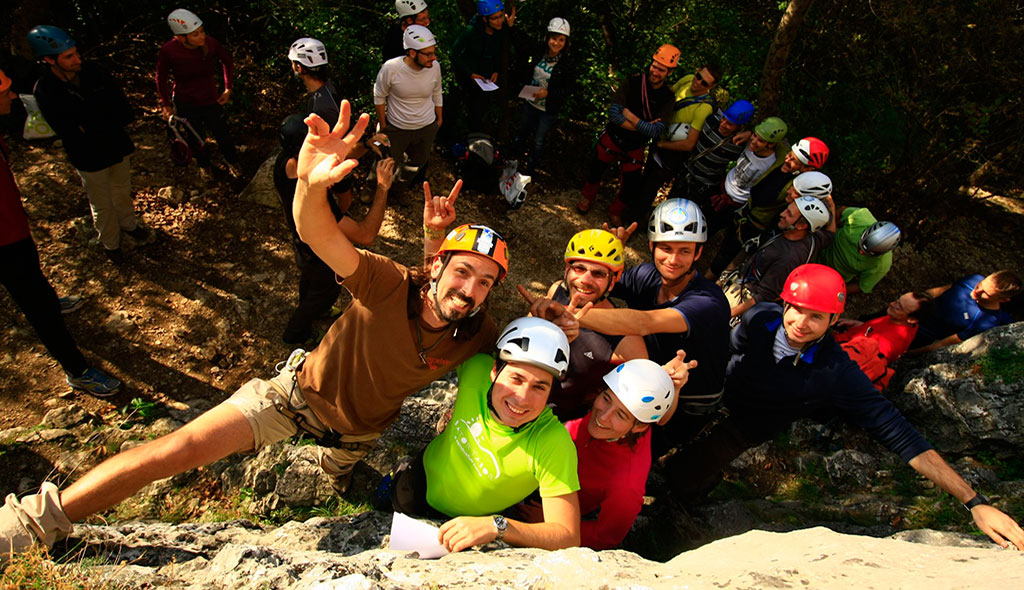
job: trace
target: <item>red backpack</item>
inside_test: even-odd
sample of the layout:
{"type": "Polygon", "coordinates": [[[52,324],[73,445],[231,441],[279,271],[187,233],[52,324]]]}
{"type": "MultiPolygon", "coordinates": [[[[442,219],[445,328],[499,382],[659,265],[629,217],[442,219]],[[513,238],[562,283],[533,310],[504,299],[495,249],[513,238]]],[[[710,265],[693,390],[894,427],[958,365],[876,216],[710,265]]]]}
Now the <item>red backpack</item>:
{"type": "Polygon", "coordinates": [[[888,384],[895,371],[888,367],[887,359],[880,353],[878,344],[876,340],[859,334],[841,345],[848,355],[868,377],[878,391],[882,391],[888,384]]]}

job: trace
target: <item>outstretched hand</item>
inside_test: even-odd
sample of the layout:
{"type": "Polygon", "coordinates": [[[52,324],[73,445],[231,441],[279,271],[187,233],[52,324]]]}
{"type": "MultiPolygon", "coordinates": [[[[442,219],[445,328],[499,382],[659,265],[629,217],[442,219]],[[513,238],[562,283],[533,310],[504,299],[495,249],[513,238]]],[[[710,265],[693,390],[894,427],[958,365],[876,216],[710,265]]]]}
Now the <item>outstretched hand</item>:
{"type": "Polygon", "coordinates": [[[580,320],[593,306],[592,301],[579,308],[572,302],[568,305],[563,305],[549,298],[533,296],[523,285],[519,284],[517,288],[520,294],[530,305],[530,315],[550,321],[559,327],[566,335],[570,343],[579,336],[580,320]]]}
{"type": "Polygon", "coordinates": [[[423,182],[424,196],[424,205],[423,220],[424,226],[432,230],[443,231],[456,220],[455,202],[461,190],[463,183],[459,178],[447,196],[432,195],[428,182],[423,182]]]}
{"type": "Polygon", "coordinates": [[[681,388],[688,380],[689,371],[697,367],[698,363],[697,360],[685,361],[686,352],[681,349],[677,351],[676,356],[667,363],[663,365],[663,369],[667,372],[673,381],[673,385],[677,394],[681,388]]]}
{"type": "Polygon", "coordinates": [[[630,238],[637,228],[638,227],[638,223],[634,221],[627,227],[620,227],[610,228],[607,222],[603,223],[602,229],[611,233],[617,237],[623,244],[627,243],[630,238]]]}
{"type": "Polygon", "coordinates": [[[386,159],[379,160],[376,167],[376,176],[378,187],[386,191],[391,187],[393,181],[396,164],[395,160],[392,158],[384,158],[386,159]]]}
{"type": "Polygon", "coordinates": [[[355,124],[349,129],[351,106],[347,100],[342,100],[339,118],[333,130],[316,114],[309,115],[305,120],[309,130],[299,153],[297,170],[298,178],[310,186],[325,189],[343,179],[358,165],[358,161],[347,157],[362,136],[369,122],[369,116],[365,114],[360,115],[355,124]]]}
{"type": "Polygon", "coordinates": [[[974,507],[971,511],[973,519],[981,531],[988,535],[991,539],[1004,548],[1015,547],[1019,550],[1024,550],[1024,530],[1009,516],[997,508],[987,505],[980,505],[974,507]]]}

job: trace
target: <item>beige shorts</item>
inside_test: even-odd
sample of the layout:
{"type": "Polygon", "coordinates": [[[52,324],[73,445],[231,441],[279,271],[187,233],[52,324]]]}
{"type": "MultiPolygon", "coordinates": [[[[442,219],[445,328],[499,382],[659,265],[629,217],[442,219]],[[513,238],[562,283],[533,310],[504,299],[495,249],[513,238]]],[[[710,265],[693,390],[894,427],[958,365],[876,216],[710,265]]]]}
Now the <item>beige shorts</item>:
{"type": "MultiPolygon", "coordinates": [[[[294,377],[294,370],[287,365],[278,375],[268,380],[252,378],[223,403],[232,405],[242,413],[250,424],[254,439],[254,451],[258,452],[267,446],[296,435],[300,430],[295,420],[278,409],[279,405],[301,416],[312,429],[319,431],[328,431],[327,427],[308,406],[303,394],[294,377]]],[[[333,475],[349,473],[354,466],[373,446],[380,433],[352,435],[341,433],[341,442],[346,448],[319,447],[320,464],[326,473],[333,475]]]]}

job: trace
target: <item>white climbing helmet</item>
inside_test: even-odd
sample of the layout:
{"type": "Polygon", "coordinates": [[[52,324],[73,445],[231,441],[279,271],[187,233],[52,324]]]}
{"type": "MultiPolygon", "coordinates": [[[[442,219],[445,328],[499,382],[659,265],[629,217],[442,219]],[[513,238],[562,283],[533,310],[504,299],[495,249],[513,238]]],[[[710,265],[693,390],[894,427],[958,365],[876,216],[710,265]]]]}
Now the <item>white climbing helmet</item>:
{"type": "Polygon", "coordinates": [[[568,37],[570,34],[571,28],[569,23],[566,19],[559,17],[555,17],[550,20],[547,27],[547,31],[550,33],[555,33],[562,34],[568,37]]]}
{"type": "Polygon", "coordinates": [[[328,58],[325,46],[319,40],[311,38],[300,38],[293,43],[290,48],[288,54],[288,59],[297,62],[306,67],[310,68],[314,68],[328,64],[328,58]]]}
{"type": "Polygon", "coordinates": [[[186,9],[179,8],[171,12],[167,18],[168,23],[174,35],[186,35],[198,29],[203,24],[197,15],[186,9]]]}
{"type": "Polygon", "coordinates": [[[507,325],[497,341],[500,360],[508,362],[519,362],[537,367],[550,373],[559,379],[563,378],[567,370],[569,358],[569,342],[564,332],[553,323],[543,319],[534,317],[523,317],[512,321],[507,325]]]}
{"type": "Polygon", "coordinates": [[[403,48],[407,50],[412,49],[418,51],[436,45],[436,39],[429,29],[420,25],[410,25],[405,30],[403,34],[403,48]]]}
{"type": "Polygon", "coordinates": [[[427,3],[423,0],[396,0],[395,7],[400,18],[413,16],[427,9],[427,3]]]}
{"type": "Polygon", "coordinates": [[[675,394],[675,389],[671,378],[665,370],[655,362],[648,359],[634,359],[621,364],[604,376],[604,382],[639,422],[650,423],[658,421],[672,405],[675,394]]]}
{"type": "Polygon", "coordinates": [[[679,141],[687,139],[691,129],[691,125],[686,123],[674,123],[668,125],[665,134],[665,139],[668,141],[679,141]]]}
{"type": "Polygon", "coordinates": [[[658,205],[652,213],[649,221],[648,234],[648,240],[652,242],[684,242],[703,243],[707,241],[708,231],[705,218],[699,206],[689,200],[676,198],[677,199],[667,199],[658,205]]]}
{"type": "Polygon", "coordinates": [[[832,194],[832,183],[829,177],[823,173],[816,171],[809,171],[798,175],[793,181],[792,185],[800,196],[808,196],[822,199],[832,194]]]}
{"type": "Polygon", "coordinates": [[[818,198],[807,196],[795,198],[794,202],[804,219],[809,223],[811,233],[826,226],[831,221],[831,215],[827,207],[818,198]]]}

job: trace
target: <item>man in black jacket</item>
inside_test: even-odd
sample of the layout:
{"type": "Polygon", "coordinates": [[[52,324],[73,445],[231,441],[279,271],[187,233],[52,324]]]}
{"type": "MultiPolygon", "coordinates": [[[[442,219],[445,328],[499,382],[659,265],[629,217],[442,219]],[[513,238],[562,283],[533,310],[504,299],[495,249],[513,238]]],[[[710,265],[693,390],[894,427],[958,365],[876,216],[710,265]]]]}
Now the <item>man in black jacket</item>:
{"type": "Polygon", "coordinates": [[[72,38],[58,27],[40,25],[28,32],[28,39],[36,56],[49,65],[49,69],[37,82],[33,91],[43,115],[61,139],[70,162],[78,171],[89,200],[94,224],[109,259],[117,264],[124,261],[121,245],[122,231],[141,243],[149,241],[151,234],[139,221],[133,209],[130,181],[130,155],[136,148],[124,128],[134,120],[134,115],[125,95],[115,80],[99,67],[82,60],[72,38]]]}

